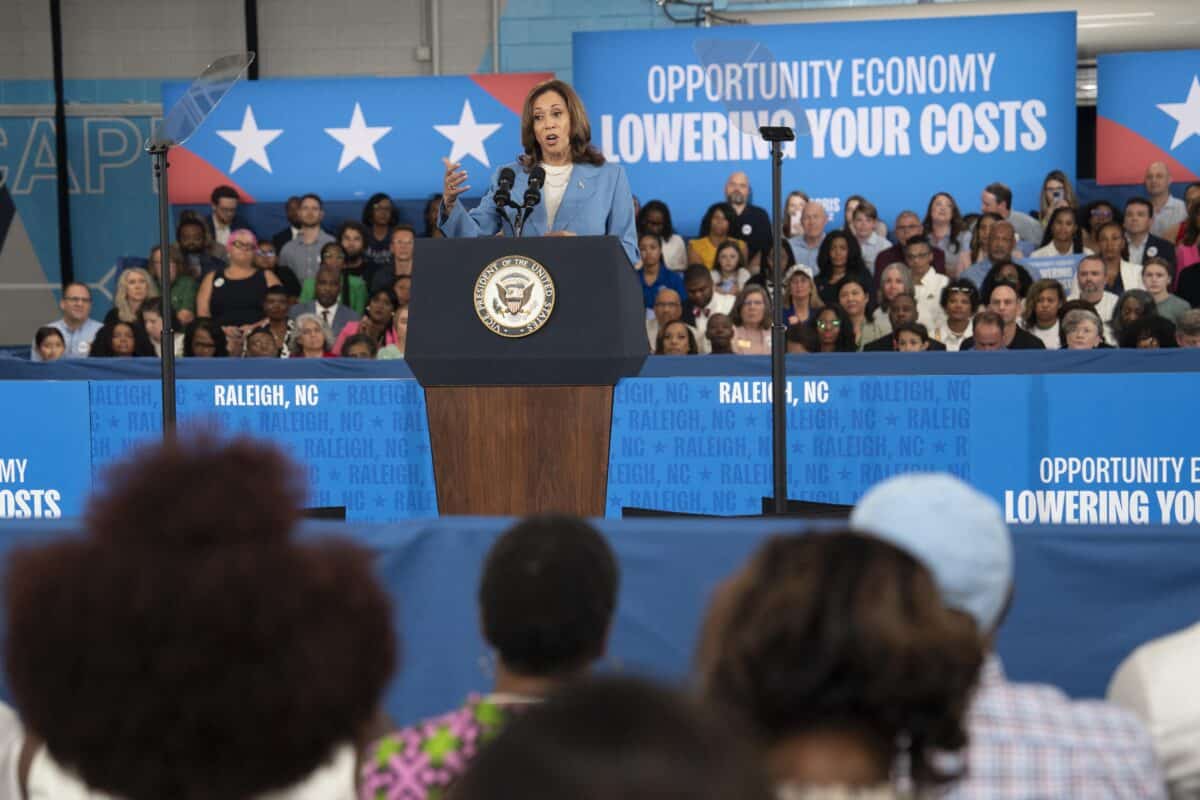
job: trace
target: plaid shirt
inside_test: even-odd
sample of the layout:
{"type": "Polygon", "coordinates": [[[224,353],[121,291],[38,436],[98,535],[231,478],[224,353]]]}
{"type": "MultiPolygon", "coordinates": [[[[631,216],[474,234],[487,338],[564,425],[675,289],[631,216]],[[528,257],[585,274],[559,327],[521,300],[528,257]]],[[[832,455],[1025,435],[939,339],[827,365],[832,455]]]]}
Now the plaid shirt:
{"type": "Polygon", "coordinates": [[[967,776],[952,786],[944,797],[960,800],[1038,800],[1128,798],[1140,800],[1166,797],[1163,777],[1156,760],[1148,732],[1134,715],[1109,703],[1094,700],[1074,701],[1055,687],[1039,684],[1011,683],[1006,680],[998,656],[991,655],[982,669],[980,686],[968,716],[969,740],[967,776]]]}

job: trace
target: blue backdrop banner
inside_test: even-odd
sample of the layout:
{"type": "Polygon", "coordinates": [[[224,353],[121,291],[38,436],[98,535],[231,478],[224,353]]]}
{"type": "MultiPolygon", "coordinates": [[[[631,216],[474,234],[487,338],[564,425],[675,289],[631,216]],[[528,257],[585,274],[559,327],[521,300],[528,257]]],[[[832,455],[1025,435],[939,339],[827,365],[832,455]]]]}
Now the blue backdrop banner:
{"type": "Polygon", "coordinates": [[[5,381],[3,385],[3,403],[4,434],[0,437],[0,519],[79,517],[91,483],[89,467],[85,459],[90,449],[89,400],[87,382],[5,381]]]}
{"type": "Polygon", "coordinates": [[[1014,209],[1036,206],[1041,179],[1052,168],[1070,172],[1075,162],[1075,13],[1060,13],[750,27],[736,26],[632,32],[575,33],[573,75],[591,116],[594,137],[611,160],[624,164],[643,202],[663,191],[684,234],[694,231],[707,204],[721,199],[725,179],[733,170],[745,169],[759,192],[758,205],[769,206],[769,150],[758,134],[759,125],[794,126],[800,139],[785,148],[784,188],[801,188],[836,216],[849,193],[865,193],[887,219],[903,208],[925,203],[935,191],[950,191],[966,209],[976,208],[982,188],[997,179],[1014,188],[1014,209]]]}

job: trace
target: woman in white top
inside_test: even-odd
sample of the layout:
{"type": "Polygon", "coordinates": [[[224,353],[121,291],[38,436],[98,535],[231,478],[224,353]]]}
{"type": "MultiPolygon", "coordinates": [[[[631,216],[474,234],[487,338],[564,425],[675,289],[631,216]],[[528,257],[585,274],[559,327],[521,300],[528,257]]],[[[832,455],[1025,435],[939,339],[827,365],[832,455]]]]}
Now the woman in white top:
{"type": "Polygon", "coordinates": [[[1084,247],[1082,232],[1075,209],[1071,207],[1060,207],[1054,209],[1046,226],[1040,247],[1031,253],[1032,258],[1063,256],[1074,254],[1091,254],[1091,250],[1084,247]]]}
{"type": "Polygon", "coordinates": [[[637,218],[637,227],[639,234],[643,232],[656,233],[662,240],[662,260],[671,271],[682,272],[688,266],[685,240],[674,229],[669,207],[662,200],[651,200],[642,207],[637,218]]]}
{"type": "Polygon", "coordinates": [[[931,338],[944,344],[948,351],[958,351],[965,340],[973,336],[973,317],[980,304],[979,291],[970,280],[959,278],[951,282],[942,290],[940,304],[945,313],[942,321],[930,331],[931,338]]]}
{"type": "Polygon", "coordinates": [[[1041,340],[1047,349],[1060,349],[1061,345],[1059,322],[1059,311],[1066,302],[1065,292],[1060,281],[1049,279],[1042,279],[1033,283],[1025,296],[1023,312],[1020,319],[1021,327],[1041,340]]]}
{"type": "Polygon", "coordinates": [[[1127,244],[1122,226],[1116,222],[1108,222],[1099,226],[1095,234],[1098,254],[1105,265],[1105,289],[1118,295],[1130,290],[1144,288],[1140,267],[1126,260],[1128,256],[1127,244]]]}

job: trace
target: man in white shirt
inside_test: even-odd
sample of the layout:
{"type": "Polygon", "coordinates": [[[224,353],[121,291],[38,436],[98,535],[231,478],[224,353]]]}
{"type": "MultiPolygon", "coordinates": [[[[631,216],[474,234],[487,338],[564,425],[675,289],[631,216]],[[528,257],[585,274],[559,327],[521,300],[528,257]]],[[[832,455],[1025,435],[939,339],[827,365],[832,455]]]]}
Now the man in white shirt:
{"type": "Polygon", "coordinates": [[[690,265],[684,274],[684,283],[694,318],[689,321],[702,340],[707,343],[705,335],[709,318],[714,314],[727,314],[731,312],[736,299],[734,295],[714,293],[714,286],[710,270],[702,265],[690,265]]]}
{"type": "Polygon", "coordinates": [[[905,263],[910,271],[918,313],[918,319],[931,331],[940,325],[945,321],[945,313],[940,304],[941,292],[949,283],[948,277],[935,271],[932,267],[933,259],[933,248],[926,239],[912,237],[905,247],[905,263]]]}
{"type": "Polygon", "coordinates": [[[984,213],[995,213],[1003,220],[1010,222],[1021,241],[1028,242],[1036,246],[1042,241],[1043,231],[1041,224],[1030,216],[1012,209],[1012,193],[1010,188],[998,181],[987,186],[981,194],[981,206],[984,213]]]}
{"type": "Polygon", "coordinates": [[[1153,206],[1153,223],[1150,231],[1156,236],[1169,237],[1187,217],[1187,210],[1182,200],[1170,194],[1171,178],[1166,164],[1162,162],[1153,162],[1147,168],[1144,178],[1144,186],[1153,206]]]}
{"type": "MultiPolygon", "coordinates": [[[[64,289],[60,307],[63,312],[63,318],[47,324],[62,333],[65,345],[64,358],[88,358],[93,340],[102,326],[100,322],[90,318],[92,303],[91,293],[87,286],[81,283],[71,283],[64,289]]],[[[42,360],[35,343],[31,348],[31,360],[38,363],[42,360]]]]}
{"type": "Polygon", "coordinates": [[[1078,264],[1075,285],[1069,299],[1081,299],[1092,304],[1104,324],[1103,336],[1106,342],[1115,346],[1116,342],[1110,327],[1110,321],[1118,299],[1115,294],[1105,289],[1106,270],[1103,261],[1097,255],[1085,255],[1078,264]]]}

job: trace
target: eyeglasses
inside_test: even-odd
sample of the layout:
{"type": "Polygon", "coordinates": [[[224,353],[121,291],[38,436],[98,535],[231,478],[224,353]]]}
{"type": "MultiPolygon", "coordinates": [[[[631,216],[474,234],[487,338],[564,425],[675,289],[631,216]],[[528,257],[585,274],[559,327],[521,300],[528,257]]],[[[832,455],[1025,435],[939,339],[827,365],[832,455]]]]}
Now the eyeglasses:
{"type": "Polygon", "coordinates": [[[273,256],[277,253],[272,249],[266,249],[260,248],[257,250],[257,254],[263,256],[273,256]]]}
{"type": "Polygon", "coordinates": [[[971,289],[964,287],[957,287],[951,286],[946,289],[951,293],[961,293],[969,295],[972,291],[971,289]]]}
{"type": "Polygon", "coordinates": [[[90,303],[91,299],[88,297],[68,297],[63,298],[65,302],[74,303],[90,303]]]}
{"type": "Polygon", "coordinates": [[[256,244],[243,240],[235,240],[230,243],[233,247],[244,250],[252,250],[256,248],[256,244]]]}
{"type": "Polygon", "coordinates": [[[818,329],[821,330],[840,329],[840,320],[836,319],[828,321],[819,320],[816,324],[818,329]]]}

